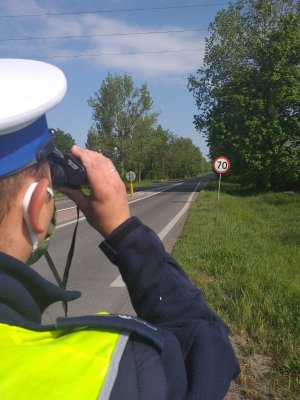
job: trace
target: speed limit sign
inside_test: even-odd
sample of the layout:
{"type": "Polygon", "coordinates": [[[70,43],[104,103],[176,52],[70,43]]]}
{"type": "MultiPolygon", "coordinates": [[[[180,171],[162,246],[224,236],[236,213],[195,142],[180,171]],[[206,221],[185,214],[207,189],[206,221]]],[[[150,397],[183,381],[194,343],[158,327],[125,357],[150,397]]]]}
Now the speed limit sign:
{"type": "Polygon", "coordinates": [[[213,162],[213,168],[216,173],[222,174],[226,173],[229,169],[230,167],[230,163],[229,159],[223,156],[219,156],[221,157],[217,157],[213,162]]]}

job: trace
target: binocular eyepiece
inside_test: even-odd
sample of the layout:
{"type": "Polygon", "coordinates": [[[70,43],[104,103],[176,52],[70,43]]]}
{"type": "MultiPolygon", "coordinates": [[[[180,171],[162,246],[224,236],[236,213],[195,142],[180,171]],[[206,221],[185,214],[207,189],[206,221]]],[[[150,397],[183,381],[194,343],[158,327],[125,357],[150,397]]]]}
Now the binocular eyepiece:
{"type": "Polygon", "coordinates": [[[79,160],[71,155],[64,154],[55,148],[53,152],[48,155],[48,160],[50,167],[53,188],[57,188],[67,186],[72,188],[76,188],[88,185],[87,177],[85,168],[79,160]]]}

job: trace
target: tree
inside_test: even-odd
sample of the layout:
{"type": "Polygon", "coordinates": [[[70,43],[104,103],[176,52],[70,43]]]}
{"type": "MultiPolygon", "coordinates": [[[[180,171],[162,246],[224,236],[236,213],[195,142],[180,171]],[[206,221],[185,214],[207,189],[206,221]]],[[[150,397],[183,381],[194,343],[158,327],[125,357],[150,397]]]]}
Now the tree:
{"type": "Polygon", "coordinates": [[[188,88],[193,92],[199,112],[195,117],[196,128],[205,134],[210,150],[210,156],[228,155],[232,162],[232,171],[249,182],[254,182],[259,186],[269,186],[273,189],[289,186],[297,186],[300,182],[300,29],[299,2],[279,0],[274,1],[260,0],[240,0],[235,4],[231,4],[228,10],[219,12],[210,28],[211,36],[207,39],[204,66],[197,71],[197,75],[189,78],[188,88]]]}
{"type": "Polygon", "coordinates": [[[71,150],[71,147],[75,144],[75,140],[74,139],[70,133],[66,133],[62,130],[58,128],[55,131],[55,140],[56,146],[62,153],[69,154],[71,150]]]}
{"type": "Polygon", "coordinates": [[[128,161],[129,141],[132,140],[134,133],[137,132],[137,127],[142,124],[146,117],[154,121],[156,120],[156,114],[151,112],[152,104],[152,100],[146,84],[144,84],[139,88],[134,87],[134,83],[131,77],[126,74],[122,75],[114,75],[108,74],[106,80],[102,82],[100,89],[94,93],[94,97],[89,98],[88,103],[93,110],[93,118],[95,122],[93,134],[94,140],[96,130],[99,138],[97,143],[109,156],[115,160],[116,164],[120,169],[122,177],[125,173],[125,166],[128,161]]]}
{"type": "Polygon", "coordinates": [[[101,148],[101,144],[98,133],[95,127],[93,126],[92,126],[89,131],[87,137],[87,141],[85,144],[86,148],[97,152],[101,152],[104,150],[101,148]]]}
{"type": "Polygon", "coordinates": [[[171,156],[170,165],[171,177],[178,178],[187,178],[196,176],[200,174],[202,168],[203,162],[203,158],[199,149],[193,143],[191,139],[187,138],[180,137],[175,139],[170,147],[170,152],[171,156]]]}
{"type": "Polygon", "coordinates": [[[137,123],[135,128],[133,132],[132,139],[127,142],[128,146],[127,153],[128,154],[127,169],[133,170],[137,171],[138,179],[139,184],[142,179],[142,174],[147,166],[149,166],[151,153],[151,149],[154,137],[154,131],[153,126],[157,118],[152,115],[146,117],[142,119],[137,123]]]}
{"type": "Polygon", "coordinates": [[[153,131],[151,144],[150,148],[149,171],[149,176],[153,179],[168,179],[170,176],[170,161],[171,157],[170,148],[175,138],[174,134],[170,131],[165,129],[160,125],[153,131]]]}

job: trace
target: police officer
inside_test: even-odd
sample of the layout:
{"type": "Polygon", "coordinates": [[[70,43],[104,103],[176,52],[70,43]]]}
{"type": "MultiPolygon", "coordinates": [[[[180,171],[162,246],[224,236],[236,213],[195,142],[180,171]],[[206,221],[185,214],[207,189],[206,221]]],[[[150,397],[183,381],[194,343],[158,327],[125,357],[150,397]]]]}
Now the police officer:
{"type": "Polygon", "coordinates": [[[157,235],[137,218],[130,216],[124,185],[110,160],[103,155],[74,146],[71,152],[85,167],[92,194],[88,198],[79,190],[63,189],[80,207],[91,226],[105,238],[99,247],[118,268],[128,289],[137,317],[109,314],[58,319],[54,325],[42,325],[41,318],[43,311],[53,302],[73,300],[79,296],[78,292],[66,291],[43,278],[27,265],[41,255],[46,247],[53,228],[54,199],[48,158],[53,149],[45,114],[62,101],[66,90],[66,80],[62,71],[52,65],[30,60],[0,59],[0,355],[0,400],[52,399],[161,400],[203,399],[211,400],[224,398],[232,380],[239,374],[239,367],[229,341],[227,327],[207,306],[199,289],[193,286],[180,266],[165,250],[157,235]]]}

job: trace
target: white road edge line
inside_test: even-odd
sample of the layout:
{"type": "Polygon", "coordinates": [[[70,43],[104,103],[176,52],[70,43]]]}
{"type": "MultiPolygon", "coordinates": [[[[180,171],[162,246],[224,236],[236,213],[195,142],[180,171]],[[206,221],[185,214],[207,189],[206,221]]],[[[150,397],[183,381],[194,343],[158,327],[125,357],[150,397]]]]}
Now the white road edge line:
{"type": "MultiPolygon", "coordinates": [[[[190,195],[185,205],[181,210],[166,226],[158,235],[161,240],[163,240],[172,229],[179,220],[184,214],[190,206],[192,200],[201,182],[199,182],[196,187],[195,189],[190,195]]],[[[110,287],[125,287],[125,284],[120,274],[110,285],[110,287]]]]}
{"type": "Polygon", "coordinates": [[[190,206],[192,200],[201,182],[199,182],[196,187],[195,189],[190,195],[185,205],[182,209],[169,223],[158,235],[161,240],[163,240],[172,229],[179,220],[184,214],[190,206]]]}
{"type": "MultiPolygon", "coordinates": [[[[142,198],[127,202],[129,203],[129,204],[146,199],[156,195],[169,189],[176,186],[183,184],[184,182],[180,183],[179,183],[172,185],[170,185],[166,188],[165,189],[158,192],[153,193],[148,196],[142,197],[142,198]]],[[[60,225],[56,225],[56,229],[70,225],[74,223],[76,223],[77,220],[76,219],[60,225]]],[[[63,209],[57,210],[57,212],[63,211],[76,208],[78,206],[73,206],[75,207],[71,207],[63,209]]],[[[78,220],[80,221],[84,220],[87,218],[83,217],[78,220]]]]}
{"type": "MultiPolygon", "coordinates": [[[[59,229],[69,225],[73,224],[77,222],[77,219],[70,221],[56,226],[56,229],[59,229]]],[[[78,221],[86,220],[86,217],[80,217],[78,221]]]]}
{"type": "Polygon", "coordinates": [[[56,199],[56,202],[59,204],[67,202],[71,201],[69,200],[71,199],[64,197],[66,198],[60,198],[56,199]]]}
{"type": "Polygon", "coordinates": [[[66,211],[68,210],[77,208],[77,206],[74,206],[65,208],[61,209],[58,209],[56,210],[57,212],[66,211]]]}

